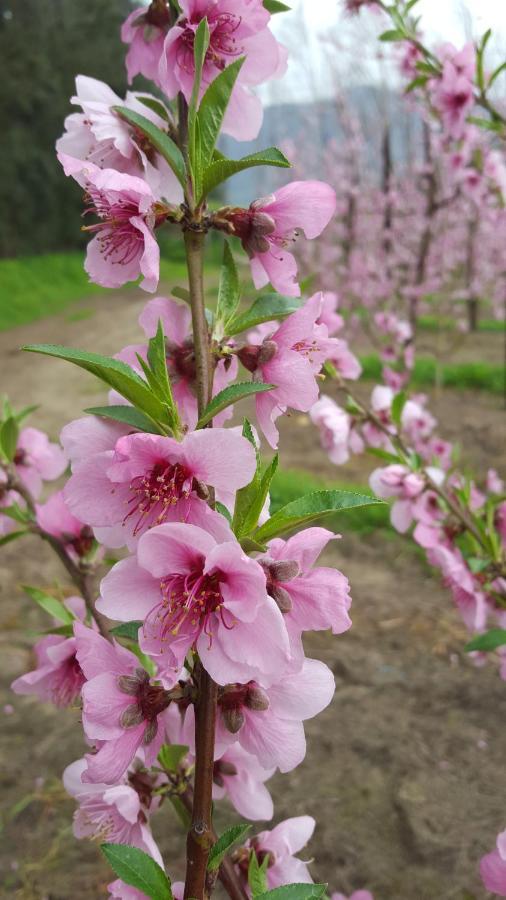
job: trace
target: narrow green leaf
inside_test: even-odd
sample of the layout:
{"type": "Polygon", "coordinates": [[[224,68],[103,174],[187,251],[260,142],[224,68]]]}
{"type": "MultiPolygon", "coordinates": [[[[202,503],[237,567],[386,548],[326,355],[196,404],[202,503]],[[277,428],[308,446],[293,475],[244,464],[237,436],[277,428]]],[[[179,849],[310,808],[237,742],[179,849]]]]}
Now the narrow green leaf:
{"type": "Polygon", "coordinates": [[[388,30],[379,35],[379,40],[383,42],[393,42],[401,40],[405,37],[401,30],[388,30]]]}
{"type": "Polygon", "coordinates": [[[490,652],[506,644],[506,629],[498,628],[494,628],[485,633],[478,635],[465,645],[464,649],[466,652],[479,651],[490,652]]]}
{"type": "Polygon", "coordinates": [[[420,75],[412,80],[405,89],[404,93],[408,94],[417,88],[426,86],[429,79],[427,75],[420,75]]]}
{"type": "Polygon", "coordinates": [[[238,160],[227,159],[223,157],[213,160],[206,168],[203,175],[203,194],[207,195],[217,186],[234,175],[252,167],[265,166],[288,168],[292,166],[282,152],[274,147],[244,156],[238,160]]]}
{"type": "Polygon", "coordinates": [[[58,345],[48,344],[35,344],[23,347],[24,350],[62,359],[73,363],[94,375],[109,386],[115,389],[135,406],[151,418],[155,424],[166,420],[166,411],[160,400],[154,396],[149,387],[132,368],[119,360],[58,345]]]}
{"type": "Polygon", "coordinates": [[[153,900],[172,900],[172,894],[170,882],[163,870],[151,856],[135,847],[119,844],[105,843],[101,845],[101,849],[117,876],[127,884],[136,888],[153,900]]]}
{"type": "Polygon", "coordinates": [[[169,112],[163,102],[157,98],[153,96],[136,93],[135,98],[145,106],[150,109],[167,122],[169,121],[169,112]]]}
{"type": "Polygon", "coordinates": [[[177,286],[172,289],[171,294],[175,297],[184,301],[185,302],[190,303],[191,299],[189,290],[179,286],[177,286]]]}
{"type": "Polygon", "coordinates": [[[4,546],[8,544],[29,533],[27,530],[17,530],[19,531],[14,531],[0,538],[0,547],[4,546]]]}
{"type": "Polygon", "coordinates": [[[280,0],[263,0],[263,5],[265,9],[272,14],[275,14],[284,12],[291,11],[291,7],[288,6],[280,0]]]}
{"type": "Polygon", "coordinates": [[[169,744],[163,744],[158,755],[158,759],[162,767],[167,771],[173,772],[177,770],[182,760],[189,753],[189,748],[187,745],[169,744]]]}
{"type": "Polygon", "coordinates": [[[169,798],[170,802],[178,817],[185,831],[189,831],[191,824],[191,815],[179,796],[175,795],[170,795],[169,798]]]}
{"type": "Polygon", "coordinates": [[[226,323],[226,334],[231,336],[250,329],[263,322],[282,319],[298,310],[302,305],[304,301],[299,298],[287,297],[274,293],[270,293],[258,297],[247,311],[235,317],[230,321],[226,323]]]}
{"type": "Polygon", "coordinates": [[[243,550],[247,553],[260,552],[265,553],[267,550],[265,543],[261,543],[252,539],[249,535],[239,538],[239,542],[243,550]]]}
{"type": "Polygon", "coordinates": [[[468,122],[474,124],[483,129],[491,131],[497,133],[502,133],[504,130],[504,123],[491,119],[487,119],[479,117],[473,116],[469,116],[467,119],[468,122]]]}
{"type": "Polygon", "coordinates": [[[260,478],[254,479],[251,486],[245,488],[236,495],[236,506],[239,502],[239,507],[237,529],[235,533],[242,537],[253,531],[256,527],[268,495],[270,486],[278,466],[278,455],[277,453],[266,467],[265,471],[260,478]],[[244,496],[240,497],[243,491],[245,492],[244,496]]]}
{"type": "Polygon", "coordinates": [[[128,622],[122,623],[110,629],[110,634],[116,637],[126,638],[134,642],[138,642],[138,632],[143,623],[140,621],[135,620],[128,622]]]}
{"type": "Polygon", "coordinates": [[[227,852],[237,843],[243,840],[248,831],[252,828],[250,824],[239,824],[230,827],[220,836],[212,848],[209,855],[207,867],[208,871],[213,871],[219,868],[227,852]]]}
{"type": "Polygon", "coordinates": [[[207,17],[200,22],[195,34],[194,45],[194,66],[195,70],[193,88],[188,111],[189,155],[195,200],[200,197],[202,176],[200,126],[197,115],[197,108],[200,95],[203,68],[210,38],[207,17]]]}
{"type": "Polygon", "coordinates": [[[215,335],[219,340],[223,336],[222,329],[225,322],[232,317],[235,312],[240,301],[240,288],[238,272],[228,241],[224,241],[223,257],[218,292],[218,296],[215,319],[215,330],[220,331],[215,335]]]}
{"type": "Polygon", "coordinates": [[[197,424],[197,428],[202,428],[212,420],[216,415],[229,406],[246,397],[252,396],[258,393],[269,391],[275,388],[275,385],[250,382],[232,384],[215,396],[210,402],[202,414],[197,424]]]}
{"type": "Polygon", "coordinates": [[[403,410],[407,400],[407,396],[406,392],[402,391],[395,395],[392,402],[391,415],[393,423],[400,429],[401,425],[401,419],[403,410]]]}
{"type": "Polygon", "coordinates": [[[225,505],[218,501],[215,501],[215,508],[217,512],[218,512],[226,518],[230,525],[232,525],[232,518],[230,513],[228,509],[225,505]]]}
{"type": "Polygon", "coordinates": [[[223,121],[235,84],[246,57],[241,57],[225,67],[211,83],[207,89],[200,103],[197,114],[197,118],[199,125],[200,149],[200,161],[204,171],[212,161],[213,153],[222,125],[223,121]]]}
{"type": "Polygon", "coordinates": [[[497,78],[502,72],[506,70],[506,62],[503,62],[496,68],[490,77],[488,83],[488,88],[492,87],[492,86],[497,78]]]}
{"type": "Polygon", "coordinates": [[[147,357],[149,365],[153,374],[157,388],[158,395],[163,404],[167,407],[170,425],[174,429],[178,429],[180,424],[178,409],[175,403],[167,367],[167,356],[165,336],[162,321],[159,320],[155,336],[149,340],[147,357]]]}
{"type": "Polygon", "coordinates": [[[149,119],[126,107],[117,106],[112,108],[120,117],[128,122],[141,131],[151,144],[167,162],[176,176],[181,185],[186,188],[186,170],[183,155],[177,146],[167,134],[152,123],[149,119]]]}
{"type": "Polygon", "coordinates": [[[384,450],[380,448],[369,447],[365,449],[368,454],[391,463],[399,463],[399,457],[394,454],[384,450]]]}
{"type": "Polygon", "coordinates": [[[34,412],[39,409],[39,405],[28,405],[21,410],[15,414],[15,418],[18,424],[19,424],[27,418],[34,412]]]}
{"type": "Polygon", "coordinates": [[[275,537],[302,525],[306,525],[327,515],[361,507],[380,504],[384,502],[372,497],[348,491],[334,490],[325,490],[305,495],[281,508],[263,525],[253,534],[253,538],[260,542],[268,541],[275,537]]]}
{"type": "Polygon", "coordinates": [[[50,615],[59,621],[66,625],[72,624],[75,619],[74,614],[59,600],[34,587],[23,585],[23,591],[50,615]]]}
{"type": "Polygon", "coordinates": [[[19,523],[25,525],[31,521],[31,515],[29,511],[20,507],[17,503],[13,503],[10,507],[1,507],[1,515],[6,516],[19,523]]]}
{"type": "Polygon", "coordinates": [[[154,425],[153,421],[133,406],[119,405],[110,406],[86,408],[84,412],[100,417],[109,419],[127,424],[140,431],[157,434],[163,433],[154,425]]]}
{"type": "Polygon", "coordinates": [[[282,886],[256,896],[256,900],[319,900],[325,893],[327,889],[327,884],[309,884],[305,883],[299,884],[295,883],[282,886]]]}
{"type": "Polygon", "coordinates": [[[15,417],[11,416],[4,421],[0,428],[0,447],[4,456],[8,462],[12,462],[15,456],[17,447],[17,443],[19,435],[19,431],[18,424],[15,417]]]}
{"type": "Polygon", "coordinates": [[[260,896],[266,892],[268,888],[266,871],[268,866],[269,858],[267,854],[260,866],[255,851],[252,851],[250,857],[248,868],[248,882],[253,898],[260,896]]]}

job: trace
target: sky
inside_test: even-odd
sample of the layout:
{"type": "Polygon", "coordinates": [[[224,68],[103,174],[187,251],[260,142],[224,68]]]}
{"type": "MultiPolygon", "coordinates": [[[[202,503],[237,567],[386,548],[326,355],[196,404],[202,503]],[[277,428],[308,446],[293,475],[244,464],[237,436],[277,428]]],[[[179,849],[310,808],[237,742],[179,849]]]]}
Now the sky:
{"type": "MultiPolygon", "coordinates": [[[[321,38],[333,34],[350,46],[350,66],[343,62],[347,76],[360,82],[391,78],[391,68],[374,60],[371,64],[363,65],[363,52],[358,66],[354,57],[358,48],[364,47],[366,55],[374,58],[378,47],[374,34],[382,18],[368,10],[351,20],[343,16],[343,0],[286,0],[294,12],[273,16],[272,26],[277,36],[290,50],[290,62],[288,72],[280,82],[272,82],[260,89],[263,100],[268,103],[295,100],[305,101],[331,95],[333,91],[329,78],[328,60],[322,52],[321,38]]],[[[421,16],[421,27],[429,43],[436,44],[445,40],[459,46],[471,37],[477,37],[492,26],[494,34],[492,52],[506,59],[506,0],[419,0],[416,13],[421,16]]]]}

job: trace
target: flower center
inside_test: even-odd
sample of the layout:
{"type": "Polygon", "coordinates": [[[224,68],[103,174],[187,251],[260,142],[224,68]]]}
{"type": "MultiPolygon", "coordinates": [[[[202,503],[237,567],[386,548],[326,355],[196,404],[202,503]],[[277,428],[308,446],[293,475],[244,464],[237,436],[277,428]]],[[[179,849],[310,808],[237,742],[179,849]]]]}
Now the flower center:
{"type": "Polygon", "coordinates": [[[77,698],[86,679],[75,655],[73,655],[65,661],[59,670],[58,675],[52,687],[52,696],[54,704],[58,707],[64,707],[68,706],[77,698]]]}
{"type": "Polygon", "coordinates": [[[140,215],[138,205],[131,199],[119,197],[113,203],[101,192],[90,186],[85,196],[86,207],[83,216],[93,212],[103,221],[89,226],[83,226],[82,230],[97,234],[102,255],[113,263],[121,265],[129,265],[139,254],[143,250],[144,238],[141,232],[131,224],[130,218],[140,215]]]}
{"type": "Polygon", "coordinates": [[[137,517],[132,534],[136,535],[144,527],[152,527],[164,522],[170,509],[182,499],[188,498],[193,486],[193,478],[186,468],[178,463],[170,464],[165,461],[160,461],[148,473],[134,477],[130,483],[131,499],[127,502],[130,508],[125,517],[123,524],[132,517],[137,517]]]}
{"type": "Polygon", "coordinates": [[[166,354],[169,370],[171,374],[175,374],[187,380],[194,381],[196,376],[195,354],[193,341],[192,338],[187,338],[181,345],[175,344],[166,339],[166,354]]]}
{"type": "Polygon", "coordinates": [[[167,575],[160,580],[161,601],[150,612],[145,621],[144,628],[151,627],[163,642],[169,640],[171,636],[176,636],[181,632],[192,635],[194,641],[203,632],[209,637],[209,647],[212,643],[212,621],[214,614],[218,615],[224,627],[231,630],[235,623],[232,617],[227,617],[227,612],[224,608],[220,587],[220,573],[204,574],[200,571],[194,571],[186,575],[178,574],[167,575]]]}
{"type": "MultiPolygon", "coordinates": [[[[208,49],[206,53],[205,62],[213,65],[217,68],[223,70],[231,58],[237,58],[244,52],[244,48],[239,44],[235,35],[240,27],[243,18],[227,11],[209,20],[210,34],[210,40],[208,49]]],[[[184,70],[193,75],[194,71],[194,47],[195,33],[194,26],[199,22],[192,22],[187,19],[182,19],[179,24],[183,31],[180,40],[180,45],[177,57],[177,63],[184,70]]]]}

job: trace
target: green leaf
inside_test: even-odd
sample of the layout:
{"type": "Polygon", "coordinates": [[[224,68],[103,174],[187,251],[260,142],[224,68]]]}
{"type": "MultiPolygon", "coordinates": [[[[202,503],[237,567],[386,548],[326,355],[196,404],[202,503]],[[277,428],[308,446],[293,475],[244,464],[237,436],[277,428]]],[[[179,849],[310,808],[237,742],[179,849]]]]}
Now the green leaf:
{"type": "Polygon", "coordinates": [[[172,429],[178,430],[180,426],[179,413],[174,400],[169,376],[167,367],[166,344],[162,321],[159,320],[155,336],[149,340],[147,357],[150,368],[154,378],[154,386],[161,402],[167,407],[169,422],[172,429]]]}
{"type": "Polygon", "coordinates": [[[235,84],[246,57],[240,57],[225,68],[219,74],[211,83],[207,89],[200,103],[197,114],[197,118],[199,125],[200,149],[200,162],[204,171],[212,161],[213,154],[223,121],[235,84]]]}
{"type": "Polygon", "coordinates": [[[242,841],[246,834],[251,829],[251,825],[247,824],[239,824],[230,827],[220,836],[212,848],[209,855],[207,867],[208,871],[213,871],[219,868],[226,854],[237,842],[242,841]]]}
{"type": "Polygon", "coordinates": [[[48,344],[36,344],[23,347],[24,350],[66,360],[73,363],[89,372],[117,391],[136,407],[146,414],[154,423],[166,421],[166,411],[160,400],[154,396],[149,387],[132,368],[119,360],[58,345],[48,344]]]}
{"type": "Polygon", "coordinates": [[[251,484],[242,489],[236,494],[236,507],[234,511],[234,530],[237,535],[242,537],[253,531],[256,527],[267,497],[271,483],[278,466],[278,454],[276,454],[266,468],[263,474],[257,473],[251,484]]]}
{"type": "Polygon", "coordinates": [[[215,508],[217,512],[218,512],[226,518],[230,525],[232,525],[232,518],[230,513],[228,509],[225,505],[218,501],[215,501],[215,508]]]}
{"type": "Polygon", "coordinates": [[[215,336],[219,341],[223,335],[223,324],[232,317],[235,312],[240,301],[240,288],[238,272],[230,247],[225,239],[224,244],[223,256],[218,293],[218,297],[215,318],[215,336]]]}
{"type": "Polygon", "coordinates": [[[76,620],[74,614],[59,600],[34,587],[23,585],[23,591],[50,615],[67,626],[71,624],[76,620]]]}
{"type": "Polygon", "coordinates": [[[200,93],[203,67],[210,40],[207,18],[203,18],[200,23],[195,34],[194,45],[194,65],[195,69],[193,87],[188,112],[188,131],[189,137],[188,146],[195,202],[200,195],[200,187],[202,168],[201,162],[200,125],[197,113],[197,109],[200,93]]]}
{"type": "Polygon", "coordinates": [[[116,106],[111,109],[123,119],[131,124],[143,134],[166,161],[169,165],[184,189],[186,188],[186,169],[183,156],[180,150],[171,138],[148,119],[136,112],[126,107],[116,106]]]}
{"type": "Polygon", "coordinates": [[[169,744],[163,744],[158,755],[158,759],[162,767],[166,770],[172,772],[177,770],[182,760],[189,753],[189,748],[187,745],[169,744]]]}
{"type": "Polygon", "coordinates": [[[172,894],[170,882],[163,870],[151,856],[135,847],[131,847],[123,844],[105,843],[101,845],[101,849],[117,876],[127,884],[136,888],[153,900],[172,900],[172,894]]]}
{"type": "Polygon", "coordinates": [[[15,414],[15,418],[18,424],[19,424],[27,418],[34,412],[39,409],[39,405],[29,405],[25,407],[15,414]]]}
{"type": "Polygon", "coordinates": [[[400,30],[388,30],[379,35],[378,39],[383,42],[393,42],[403,40],[404,36],[403,32],[400,30]]]}
{"type": "Polygon", "coordinates": [[[171,294],[175,297],[182,300],[187,303],[191,303],[191,298],[189,289],[177,286],[172,289],[171,294]]]}
{"type": "Polygon", "coordinates": [[[420,87],[425,87],[429,79],[427,75],[420,75],[412,80],[405,89],[404,93],[407,94],[420,87]]]}
{"type": "Polygon", "coordinates": [[[395,395],[392,402],[391,415],[392,420],[399,430],[401,426],[401,419],[403,410],[407,400],[407,396],[405,392],[401,391],[395,395]]]}
{"type": "Polygon", "coordinates": [[[4,421],[0,428],[0,448],[7,461],[8,462],[12,462],[15,456],[17,447],[17,443],[19,435],[19,430],[17,422],[15,418],[11,416],[4,421]]]}
{"type": "Polygon", "coordinates": [[[14,531],[0,538],[0,547],[4,546],[8,544],[29,533],[29,531],[25,530],[17,530],[19,531],[14,531]]]}
{"type": "Polygon", "coordinates": [[[253,538],[260,542],[268,541],[277,536],[302,525],[306,525],[327,515],[361,507],[380,504],[384,502],[375,498],[350,491],[332,490],[324,490],[305,495],[281,508],[263,525],[253,534],[253,538]]]}
{"type": "Polygon", "coordinates": [[[109,419],[127,424],[140,431],[157,434],[161,433],[160,429],[156,428],[153,421],[133,406],[119,405],[113,405],[109,406],[86,408],[84,412],[100,417],[109,419]]]}
{"type": "Polygon", "coordinates": [[[498,628],[494,628],[485,633],[478,635],[465,645],[464,649],[466,652],[479,651],[489,652],[494,650],[501,646],[506,645],[506,629],[498,628]]]}
{"type": "Polygon", "coordinates": [[[258,297],[247,311],[235,317],[226,324],[226,334],[230,336],[252,328],[261,323],[284,318],[298,310],[302,305],[304,301],[299,298],[287,297],[274,293],[270,293],[258,297]]]}
{"type": "Polygon", "coordinates": [[[263,0],[263,5],[265,9],[272,14],[284,12],[291,11],[291,7],[288,6],[280,0],[263,0]]]}
{"type": "Polygon", "coordinates": [[[216,415],[229,406],[246,397],[274,389],[276,385],[251,382],[232,384],[217,394],[210,402],[202,414],[197,424],[197,428],[202,428],[212,420],[216,415]]]}
{"type": "Polygon", "coordinates": [[[20,507],[17,503],[13,503],[10,507],[1,507],[1,515],[6,516],[19,523],[24,525],[31,521],[31,513],[27,510],[20,507]]]}
{"type": "Polygon", "coordinates": [[[365,449],[367,453],[378,458],[386,461],[390,463],[399,463],[399,457],[394,454],[384,450],[380,448],[369,447],[365,449]]]}
{"type": "Polygon", "coordinates": [[[501,73],[506,70],[506,62],[503,62],[496,68],[490,77],[488,83],[488,88],[490,88],[501,73]]]}
{"type": "Polygon", "coordinates": [[[259,863],[255,852],[252,850],[250,857],[248,868],[248,882],[253,898],[260,896],[266,892],[268,887],[266,871],[268,866],[269,858],[267,853],[261,865],[259,863]]]}
{"type": "Polygon", "coordinates": [[[191,824],[191,815],[181,799],[178,795],[169,795],[169,800],[185,831],[189,831],[191,824]]]}
{"type": "Polygon", "coordinates": [[[487,119],[474,116],[469,116],[467,119],[468,122],[476,125],[482,129],[491,131],[497,133],[502,133],[504,130],[504,123],[491,119],[487,119]]]}
{"type": "Polygon", "coordinates": [[[202,190],[203,195],[207,195],[221,183],[234,175],[252,167],[264,166],[270,166],[282,168],[292,167],[290,163],[279,149],[272,147],[243,157],[238,160],[231,160],[224,157],[212,161],[204,171],[202,190]]]}
{"type": "Polygon", "coordinates": [[[309,884],[305,883],[299,884],[295,883],[293,884],[285,885],[256,896],[256,900],[286,900],[319,900],[325,893],[327,889],[327,884],[309,884]]]}
{"type": "Polygon", "coordinates": [[[134,642],[138,642],[138,634],[139,628],[143,625],[142,621],[135,620],[128,622],[122,623],[110,629],[110,634],[116,637],[126,638],[134,642]]]}
{"type": "Polygon", "coordinates": [[[145,106],[153,111],[161,118],[168,122],[169,120],[169,113],[163,102],[157,98],[153,96],[136,93],[135,98],[145,106]]]}

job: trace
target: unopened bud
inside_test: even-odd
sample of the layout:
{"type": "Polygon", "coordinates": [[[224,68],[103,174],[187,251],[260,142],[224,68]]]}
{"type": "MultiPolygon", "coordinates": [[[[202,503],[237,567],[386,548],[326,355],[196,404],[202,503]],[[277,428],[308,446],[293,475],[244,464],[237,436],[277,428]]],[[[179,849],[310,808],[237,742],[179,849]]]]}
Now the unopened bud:
{"type": "Polygon", "coordinates": [[[258,357],[258,366],[264,365],[271,361],[275,355],[278,349],[278,346],[275,341],[267,339],[262,343],[258,357]]]}
{"type": "Polygon", "coordinates": [[[272,579],[275,581],[287,582],[293,580],[300,572],[300,565],[294,560],[282,560],[273,562],[270,566],[270,571],[272,579]]]}
{"type": "Polygon", "coordinates": [[[144,718],[140,705],[136,704],[132,704],[125,708],[120,718],[120,727],[127,729],[138,726],[143,722],[144,718]]]}
{"type": "Polygon", "coordinates": [[[245,704],[251,709],[258,711],[263,711],[269,708],[270,703],[269,698],[265,691],[261,688],[257,686],[250,686],[245,699],[245,704]]]}
{"type": "Polygon", "coordinates": [[[119,690],[123,693],[134,696],[138,693],[140,685],[139,678],[135,675],[122,675],[117,678],[117,685],[119,690]]]}
{"type": "Polygon", "coordinates": [[[239,707],[233,707],[228,709],[224,709],[222,713],[225,726],[230,733],[237,734],[244,724],[244,716],[239,707]]]}
{"type": "Polygon", "coordinates": [[[292,601],[290,595],[286,589],[277,584],[273,584],[269,589],[270,594],[275,601],[280,611],[284,614],[289,613],[292,609],[292,601]]]}
{"type": "Polygon", "coordinates": [[[158,722],[156,718],[150,721],[148,725],[144,734],[143,740],[143,744],[146,745],[150,744],[156,736],[158,729],[158,722]]]}

